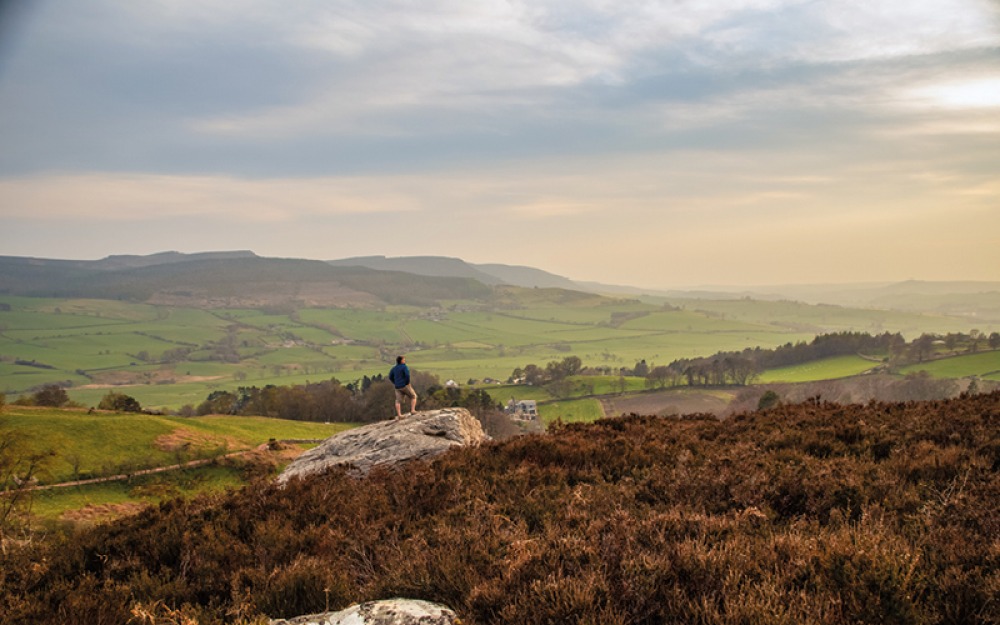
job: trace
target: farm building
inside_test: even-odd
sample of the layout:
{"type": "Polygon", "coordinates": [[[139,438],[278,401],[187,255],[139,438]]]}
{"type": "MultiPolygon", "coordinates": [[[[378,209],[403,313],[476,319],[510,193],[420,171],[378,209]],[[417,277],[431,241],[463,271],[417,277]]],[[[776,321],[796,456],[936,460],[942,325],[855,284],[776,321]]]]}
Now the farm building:
{"type": "Polygon", "coordinates": [[[517,401],[512,397],[507,404],[505,411],[508,415],[515,419],[531,421],[538,421],[537,405],[535,400],[523,400],[517,401]]]}

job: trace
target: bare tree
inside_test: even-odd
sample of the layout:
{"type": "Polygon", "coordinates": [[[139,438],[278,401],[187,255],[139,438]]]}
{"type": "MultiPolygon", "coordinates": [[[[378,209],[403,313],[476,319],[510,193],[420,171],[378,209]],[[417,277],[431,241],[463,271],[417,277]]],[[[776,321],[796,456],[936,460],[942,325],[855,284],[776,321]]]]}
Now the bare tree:
{"type": "Polygon", "coordinates": [[[47,467],[53,452],[38,452],[30,448],[22,433],[16,431],[5,422],[0,420],[0,550],[6,553],[7,540],[15,533],[21,530],[30,532],[30,511],[33,498],[33,486],[37,478],[47,467]]]}

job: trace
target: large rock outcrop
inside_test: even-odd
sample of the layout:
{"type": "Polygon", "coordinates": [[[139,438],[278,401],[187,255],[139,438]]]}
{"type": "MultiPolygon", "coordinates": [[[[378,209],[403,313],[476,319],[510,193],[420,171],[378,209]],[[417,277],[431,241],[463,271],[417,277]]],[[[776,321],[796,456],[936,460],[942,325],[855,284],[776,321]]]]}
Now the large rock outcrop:
{"type": "Polygon", "coordinates": [[[489,439],[478,420],[462,407],[412,413],[400,419],[375,423],[337,434],[297,458],[278,476],[278,482],[283,483],[294,477],[304,477],[322,472],[335,465],[351,465],[354,475],[364,475],[377,465],[395,465],[408,460],[432,458],[455,446],[475,445],[489,439]]]}
{"type": "Polygon", "coordinates": [[[271,620],[269,625],[456,625],[459,621],[453,611],[441,605],[419,600],[393,599],[375,602],[369,602],[353,606],[342,611],[302,616],[287,620],[283,619],[271,620]]]}

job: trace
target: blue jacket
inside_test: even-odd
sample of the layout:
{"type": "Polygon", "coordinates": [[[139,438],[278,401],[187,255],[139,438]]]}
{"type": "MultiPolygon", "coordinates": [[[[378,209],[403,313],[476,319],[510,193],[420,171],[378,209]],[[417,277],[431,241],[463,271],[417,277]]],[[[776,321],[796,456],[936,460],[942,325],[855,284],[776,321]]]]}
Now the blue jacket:
{"type": "Polygon", "coordinates": [[[410,384],[410,375],[408,367],[405,363],[401,363],[394,366],[390,371],[388,377],[393,384],[395,388],[403,388],[409,384],[410,384]]]}

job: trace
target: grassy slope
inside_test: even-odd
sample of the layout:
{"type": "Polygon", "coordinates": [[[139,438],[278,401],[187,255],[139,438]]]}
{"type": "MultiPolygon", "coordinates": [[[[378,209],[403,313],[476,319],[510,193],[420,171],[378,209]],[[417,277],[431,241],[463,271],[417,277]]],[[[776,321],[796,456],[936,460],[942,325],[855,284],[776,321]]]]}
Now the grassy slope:
{"type": "Polygon", "coordinates": [[[242,487],[246,482],[237,465],[227,463],[168,472],[159,474],[134,477],[127,481],[117,481],[43,491],[34,494],[31,512],[37,518],[45,520],[66,519],[87,523],[107,521],[150,504],[155,504],[166,499],[178,497],[188,497],[242,487]]]}
{"type": "Polygon", "coordinates": [[[571,399],[542,404],[538,406],[539,415],[542,421],[547,425],[559,420],[565,423],[585,423],[592,422],[605,416],[600,401],[596,399],[571,399]]]}
{"type": "Polygon", "coordinates": [[[321,439],[353,426],[339,423],[326,424],[253,417],[210,416],[193,418],[107,413],[88,414],[84,411],[7,406],[0,418],[13,428],[27,436],[32,447],[39,450],[54,450],[56,454],[52,461],[45,483],[73,480],[73,464],[77,463],[80,474],[101,475],[119,472],[121,468],[131,469],[165,465],[198,457],[209,457],[228,451],[253,448],[271,439],[321,439]],[[157,437],[171,437],[180,442],[190,442],[190,447],[180,453],[166,450],[164,445],[157,445],[157,437]]]}
{"type": "Polygon", "coordinates": [[[764,371],[757,381],[761,383],[775,383],[779,382],[792,383],[844,378],[860,374],[872,368],[878,364],[857,356],[840,356],[764,371]]]}
{"type": "Polygon", "coordinates": [[[978,376],[1000,381],[1000,350],[991,351],[952,357],[913,365],[902,369],[904,373],[926,371],[935,377],[948,378],[959,378],[971,376],[978,376]]]}

